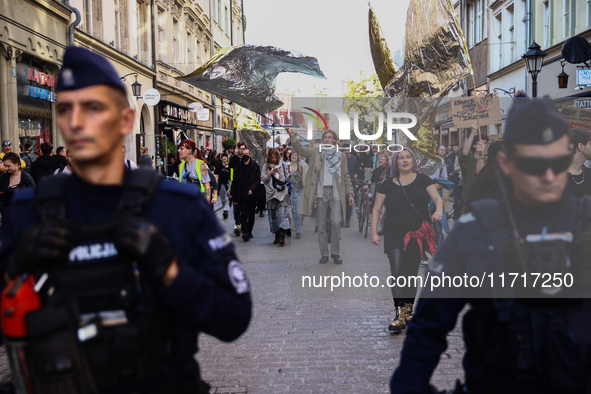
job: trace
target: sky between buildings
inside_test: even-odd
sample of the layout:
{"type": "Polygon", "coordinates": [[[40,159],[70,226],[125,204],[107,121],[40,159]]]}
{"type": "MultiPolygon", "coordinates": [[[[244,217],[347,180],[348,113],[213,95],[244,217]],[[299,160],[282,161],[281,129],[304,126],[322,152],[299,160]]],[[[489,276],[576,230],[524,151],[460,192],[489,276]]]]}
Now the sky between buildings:
{"type": "MultiPolygon", "coordinates": [[[[370,74],[375,72],[371,56],[369,43],[368,12],[369,8],[367,0],[244,0],[244,12],[247,20],[246,37],[246,44],[274,46],[318,58],[320,67],[328,79],[324,80],[298,74],[283,73],[278,77],[277,91],[290,90],[298,96],[309,96],[317,92],[325,91],[329,96],[341,96],[343,92],[343,81],[347,79],[357,79],[360,71],[370,74]]],[[[409,0],[372,0],[372,6],[377,16],[392,55],[403,47],[406,16],[409,0]]]]}

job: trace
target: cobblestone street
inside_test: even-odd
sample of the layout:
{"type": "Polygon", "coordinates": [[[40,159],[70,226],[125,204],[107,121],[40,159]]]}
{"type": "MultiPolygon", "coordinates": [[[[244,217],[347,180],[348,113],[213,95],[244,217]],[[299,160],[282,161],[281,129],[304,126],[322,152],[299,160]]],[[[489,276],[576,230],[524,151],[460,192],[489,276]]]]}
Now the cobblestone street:
{"type": "MultiPolygon", "coordinates": [[[[405,334],[391,335],[386,328],[393,316],[393,305],[389,289],[373,289],[371,293],[358,288],[337,294],[325,288],[307,293],[301,289],[301,273],[305,272],[309,275],[339,275],[343,272],[351,276],[365,273],[385,278],[390,272],[382,247],[373,245],[358,233],[356,219],[352,218],[352,227],[342,229],[341,252],[344,262],[341,269],[331,262],[324,266],[318,264],[319,254],[317,238],[312,218],[305,218],[303,236],[300,241],[291,236],[283,248],[272,244],[273,237],[269,230],[268,218],[257,217],[254,230],[254,239],[247,243],[235,237],[240,258],[245,264],[252,286],[254,302],[254,315],[249,330],[236,342],[227,344],[205,335],[200,336],[199,359],[204,379],[212,384],[214,393],[272,393],[289,391],[294,392],[388,392],[388,381],[397,364],[405,334]]],[[[449,347],[443,356],[432,380],[440,389],[452,387],[456,379],[462,377],[461,360],[464,345],[457,326],[448,337],[449,347]]],[[[228,232],[232,230],[233,222],[231,214],[229,219],[222,222],[228,232]]]]}

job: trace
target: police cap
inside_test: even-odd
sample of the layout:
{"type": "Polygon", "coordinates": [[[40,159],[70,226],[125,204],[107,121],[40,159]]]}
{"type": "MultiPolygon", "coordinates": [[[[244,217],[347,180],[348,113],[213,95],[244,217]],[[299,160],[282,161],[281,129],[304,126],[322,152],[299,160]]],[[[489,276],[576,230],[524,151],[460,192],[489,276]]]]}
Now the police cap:
{"type": "Polygon", "coordinates": [[[120,90],[126,95],[126,88],[112,64],[104,57],[87,49],[81,47],[71,46],[66,48],[62,66],[57,78],[56,91],[62,91],[75,90],[91,86],[100,85],[106,85],[120,90]]]}
{"type": "Polygon", "coordinates": [[[515,98],[507,118],[503,139],[507,142],[529,145],[545,145],[553,142],[564,136],[568,131],[568,124],[554,105],[548,98],[535,99],[533,100],[525,97],[515,98]]]}

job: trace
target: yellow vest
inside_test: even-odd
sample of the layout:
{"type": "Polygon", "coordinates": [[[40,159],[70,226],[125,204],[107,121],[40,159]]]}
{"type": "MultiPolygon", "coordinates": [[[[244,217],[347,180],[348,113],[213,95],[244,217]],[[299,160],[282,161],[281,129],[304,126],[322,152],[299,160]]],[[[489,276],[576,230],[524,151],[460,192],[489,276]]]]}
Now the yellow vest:
{"type": "MultiPolygon", "coordinates": [[[[202,181],[202,175],[200,166],[203,161],[199,159],[196,159],[194,163],[195,163],[195,166],[199,181],[200,181],[200,186],[202,194],[203,192],[204,194],[206,190],[204,185],[202,181]]],[[[186,161],[182,161],[179,166],[179,181],[182,182],[183,177],[182,175],[184,167],[186,163],[186,161]]]]}

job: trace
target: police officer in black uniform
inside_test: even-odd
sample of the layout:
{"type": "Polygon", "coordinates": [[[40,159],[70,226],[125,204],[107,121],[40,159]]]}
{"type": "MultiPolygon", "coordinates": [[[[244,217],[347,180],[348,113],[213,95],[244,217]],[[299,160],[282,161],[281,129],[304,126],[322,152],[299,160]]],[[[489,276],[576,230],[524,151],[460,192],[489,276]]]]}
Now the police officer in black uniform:
{"type": "Polygon", "coordinates": [[[42,307],[27,314],[26,385],[35,387],[38,392],[80,392],[189,393],[208,392],[208,386],[201,379],[196,358],[198,333],[204,332],[224,341],[233,341],[246,331],[251,317],[251,301],[249,283],[228,235],[223,232],[207,203],[194,186],[154,178],[153,172],[128,171],[120,157],[120,148],[135,124],[135,110],[129,107],[126,90],[115,69],[105,58],[81,47],[68,47],[57,81],[57,122],[72,158],[73,175],[51,177],[36,191],[29,189],[17,194],[0,231],[0,261],[5,274],[19,278],[27,272],[36,276],[42,307]]]}
{"type": "Polygon", "coordinates": [[[436,391],[428,383],[446,345],[446,334],[455,327],[459,313],[468,305],[463,321],[465,384],[458,383],[454,393],[591,393],[591,304],[589,300],[589,263],[591,256],[589,202],[575,198],[566,191],[567,171],[572,155],[567,124],[548,98],[534,101],[527,98],[515,99],[506,123],[502,150],[497,156],[502,172],[511,179],[511,187],[502,201],[484,200],[474,203],[471,213],[462,216],[429,265],[429,274],[438,277],[467,274],[485,278],[485,286],[470,291],[460,286],[435,289],[432,293],[424,292],[408,328],[399,366],[392,376],[390,386],[392,393],[431,393],[436,391]],[[542,288],[542,279],[533,287],[536,272],[545,272],[563,278],[570,273],[575,284],[571,287],[557,283],[542,288]],[[513,285],[511,272],[520,276],[513,285]],[[523,285],[523,273],[527,276],[527,285],[523,285]],[[494,284],[490,284],[490,273],[495,278],[494,284]]]}

